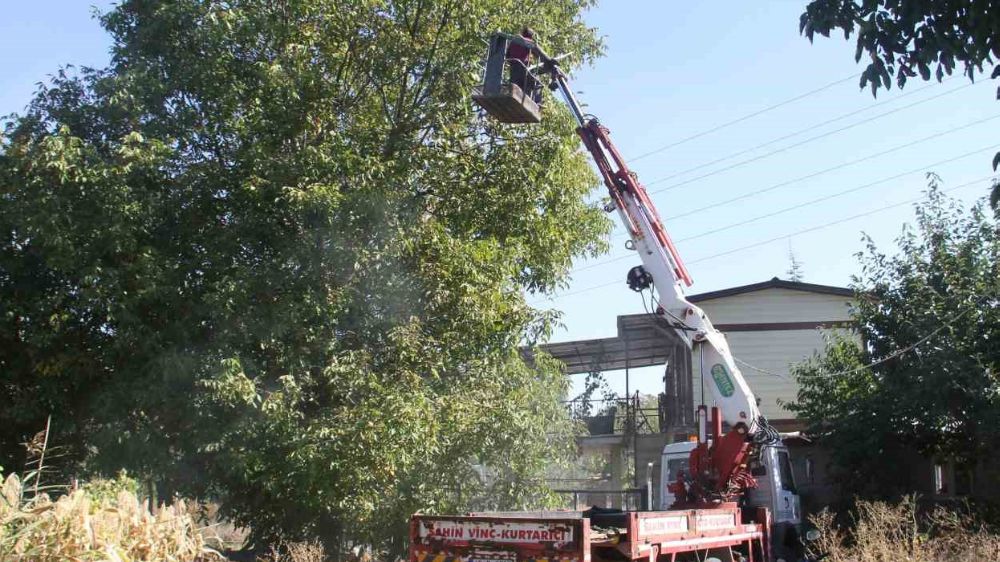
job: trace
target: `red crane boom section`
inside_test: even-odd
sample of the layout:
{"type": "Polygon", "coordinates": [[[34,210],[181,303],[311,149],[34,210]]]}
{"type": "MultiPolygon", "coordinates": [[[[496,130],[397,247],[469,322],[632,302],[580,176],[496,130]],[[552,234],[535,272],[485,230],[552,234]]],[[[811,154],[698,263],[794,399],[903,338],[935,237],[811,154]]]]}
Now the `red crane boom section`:
{"type": "Polygon", "coordinates": [[[616,205],[624,211],[630,235],[633,241],[646,236],[638,224],[638,217],[633,216],[631,207],[625,203],[624,196],[632,198],[650,225],[657,243],[671,259],[671,265],[676,278],[682,280],[686,286],[691,286],[693,281],[653,204],[650,199],[647,191],[628,167],[626,162],[610,138],[608,129],[603,126],[595,119],[591,119],[577,130],[586,148],[591,154],[616,205]]]}

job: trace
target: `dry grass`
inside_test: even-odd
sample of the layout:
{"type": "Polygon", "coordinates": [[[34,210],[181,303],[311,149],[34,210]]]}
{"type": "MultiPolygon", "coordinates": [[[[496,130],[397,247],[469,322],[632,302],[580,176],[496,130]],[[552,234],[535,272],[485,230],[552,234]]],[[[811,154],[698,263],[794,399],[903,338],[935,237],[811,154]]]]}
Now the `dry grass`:
{"type": "Polygon", "coordinates": [[[939,507],[921,516],[917,509],[915,498],[910,497],[897,504],[878,502],[859,502],[851,529],[843,529],[836,524],[833,514],[825,510],[811,519],[819,532],[819,538],[809,544],[810,555],[826,555],[825,562],[895,562],[901,560],[912,562],[966,562],[996,560],[1000,549],[1000,536],[993,534],[971,515],[939,507]]]}
{"type": "Polygon", "coordinates": [[[219,508],[217,504],[191,501],[185,503],[188,507],[188,513],[199,527],[199,532],[203,538],[206,545],[217,551],[238,550],[244,546],[249,535],[249,529],[238,527],[222,517],[219,513],[219,508]]]}
{"type": "Polygon", "coordinates": [[[273,548],[270,555],[262,559],[261,562],[325,562],[326,556],[323,546],[317,542],[297,542],[284,544],[277,548],[273,548]]]}
{"type": "Polygon", "coordinates": [[[135,562],[156,561],[187,562],[218,559],[206,546],[182,500],[160,508],[154,513],[130,491],[121,491],[113,498],[94,495],[84,489],[74,490],[52,502],[45,493],[26,500],[21,481],[12,474],[4,482],[0,491],[0,560],[7,562],[44,562],[68,560],[106,560],[112,562],[135,562]]]}

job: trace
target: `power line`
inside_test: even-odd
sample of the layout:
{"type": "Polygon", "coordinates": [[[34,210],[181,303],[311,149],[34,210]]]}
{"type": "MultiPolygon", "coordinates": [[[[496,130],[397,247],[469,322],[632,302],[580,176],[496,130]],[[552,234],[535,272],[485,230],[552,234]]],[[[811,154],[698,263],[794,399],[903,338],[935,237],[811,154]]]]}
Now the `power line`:
{"type": "MultiPolygon", "coordinates": [[[[999,114],[985,119],[978,119],[964,125],[944,131],[864,157],[763,188],[675,215],[667,216],[665,220],[673,220],[716,208],[761,194],[855,164],[880,157],[926,141],[959,131],[1000,118],[999,114]]],[[[805,203],[783,209],[766,215],[736,223],[676,241],[679,243],[753,222],[799,208],[889,181],[927,169],[946,164],[962,159],[993,147],[993,144],[970,152],[922,166],[866,184],[846,190],[805,203]]],[[[632,254],[601,261],[574,269],[575,273],[625,259],[632,254]]],[[[625,232],[620,232],[612,236],[616,238],[628,234],[625,232]]]]}
{"type": "MultiPolygon", "coordinates": [[[[622,280],[610,282],[592,286],[585,288],[544,298],[538,301],[534,302],[539,303],[545,300],[555,300],[599,289],[623,284],[622,280]]],[[[528,303],[529,305],[533,303],[528,303]]]]}
{"type": "MultiPolygon", "coordinates": [[[[840,164],[802,176],[737,196],[667,217],[667,220],[673,220],[749,198],[753,196],[769,192],[796,183],[880,157],[956,132],[970,128],[997,118],[999,115],[995,115],[986,119],[977,119],[962,126],[935,133],[931,135],[890,148],[881,152],[871,154],[867,156],[840,164]]],[[[934,166],[947,161],[927,165],[922,168],[934,166]]]]}
{"type": "MultiPolygon", "coordinates": [[[[776,241],[784,240],[792,236],[800,235],[847,222],[887,210],[916,202],[924,198],[921,196],[890,205],[877,208],[873,210],[851,216],[817,226],[804,229],[766,240],[700,258],[686,263],[692,264],[707,261],[748,249],[772,243],[776,241]]],[[[991,174],[956,186],[940,191],[944,192],[948,192],[980,182],[992,178],[991,174]]]]}
{"type": "MultiPolygon", "coordinates": [[[[867,124],[899,112],[934,100],[972,86],[975,84],[966,84],[942,93],[875,116],[869,119],[856,122],[834,130],[826,132],[754,157],[739,161],[733,164],[706,173],[650,192],[651,195],[679,188],[697,181],[731,170],[810,143],[862,125],[867,124]]],[[[648,186],[664,181],[669,178],[660,178],[644,184],[648,186]]]]}
{"type": "MultiPolygon", "coordinates": [[[[810,138],[800,142],[718,170],[658,190],[650,191],[651,194],[661,193],[700,179],[703,179],[802,145],[819,139],[881,118],[891,114],[943,96],[975,84],[966,84],[933,97],[924,99],[914,103],[854,124],[810,138]]],[[[892,99],[836,117],[812,126],[721,158],[644,184],[647,186],[670,179],[684,174],[778,142],[798,135],[811,129],[816,128],[871,109],[876,106],[894,102],[907,96],[939,84],[933,83],[922,87],[892,99]]],[[[856,164],[960,129],[952,129],[911,143],[905,144],[872,156],[848,162],[773,186],[774,189],[856,164]]],[[[754,194],[771,190],[767,189],[699,208],[676,215],[666,217],[667,220],[681,218],[717,206],[740,200],[754,194]]],[[[613,238],[620,238],[628,234],[620,231],[612,235],[613,238]]],[[[978,124],[974,122],[960,128],[978,124]]]]}
{"type": "MultiPolygon", "coordinates": [[[[902,348],[898,349],[886,357],[859,367],[831,373],[821,372],[822,377],[836,377],[853,374],[881,365],[913,351],[947,328],[954,328],[957,322],[974,309],[968,308],[950,321],[942,321],[942,325],[912,344],[902,348]]],[[[734,361],[740,365],[748,368],[759,373],[784,379],[789,381],[793,380],[787,375],[762,368],[742,360],[737,357],[733,357],[734,361]]],[[[659,325],[653,324],[658,331],[666,333],[659,325]]]]}
{"type": "Polygon", "coordinates": [[[767,375],[781,378],[785,380],[791,381],[791,378],[786,375],[761,368],[757,367],[742,360],[734,356],[733,358],[735,362],[750,369],[767,375]]]}
{"type": "Polygon", "coordinates": [[[632,253],[608,259],[597,262],[571,270],[571,273],[584,271],[605,265],[611,263],[621,261],[632,257],[636,254],[632,253]]]}
{"type": "MultiPolygon", "coordinates": [[[[841,163],[837,165],[756,190],[728,199],[722,200],[677,214],[666,216],[665,220],[673,220],[686,217],[694,214],[746,199],[756,195],[769,192],[796,183],[848,167],[863,162],[868,161],[925,142],[987,122],[1000,116],[996,115],[985,119],[977,119],[958,127],[940,131],[931,135],[893,147],[881,152],[872,154],[861,158],[841,163]]],[[[621,237],[627,235],[627,232],[617,232],[613,237],[621,237]]]]}
{"type": "MultiPolygon", "coordinates": [[[[756,367],[745,362],[733,356],[734,361],[765,374],[778,377],[786,380],[790,380],[784,375],[756,367]]],[[[652,323],[653,328],[671,338],[675,337],[675,333],[670,333],[655,320],[659,318],[660,317],[652,313],[647,312],[647,315],[652,317],[654,320],[652,323]]],[[[688,329],[693,329],[682,321],[678,320],[679,324],[688,329]]]]}
{"type": "Polygon", "coordinates": [[[853,79],[857,78],[860,74],[852,74],[852,75],[835,81],[808,92],[804,93],[730,121],[723,123],[712,128],[678,140],[671,143],[652,150],[630,159],[629,162],[634,162],[652,155],[659,153],[734,125],[813,95],[853,79]]]}
{"type": "MultiPolygon", "coordinates": [[[[756,247],[765,245],[791,237],[819,230],[895,208],[922,200],[922,196],[878,208],[812,227],[807,228],[758,242],[700,258],[686,263],[691,264],[700,263],[756,247]]],[[[599,289],[622,284],[622,281],[612,281],[553,296],[547,297],[535,302],[540,302],[544,300],[554,300],[599,289]]],[[[992,174],[965,183],[941,190],[942,194],[949,192],[993,178],[992,174]]],[[[633,254],[613,259],[616,261],[633,257],[633,254]]]]}
{"type": "MultiPolygon", "coordinates": [[[[648,182],[645,186],[652,185],[735,157],[799,135],[808,131],[872,109],[881,105],[892,103],[941,83],[932,83],[908,92],[889,100],[885,100],[870,106],[846,113],[755,146],[703,164],[648,182]]],[[[892,114],[944,96],[976,84],[967,84],[943,93],[885,113],[877,115],[870,119],[852,124],[842,128],[819,135],[748,160],[742,161],[728,167],[714,171],[686,181],[657,190],[651,191],[650,194],[661,193],[689,183],[701,179],[762,159],[831,135],[881,118],[892,114]]],[[[818,172],[813,175],[801,177],[791,181],[799,181],[806,179],[866,160],[867,158],[846,163],[842,165],[818,172]]],[[[666,218],[669,219],[682,217],[706,209],[703,207],[690,212],[666,218]]],[[[618,232],[612,236],[618,238],[628,234],[624,232],[618,232]]],[[[730,199],[719,204],[725,204],[739,199],[730,199]]],[[[636,160],[652,153],[647,153],[629,161],[636,160]]],[[[913,144],[907,144],[896,148],[903,148],[913,144]]],[[[943,82],[950,80],[954,76],[946,78],[943,82]]]]}
{"type": "MultiPolygon", "coordinates": [[[[994,149],[998,146],[994,144],[951,158],[920,167],[872,182],[857,186],[805,202],[784,208],[765,214],[694,235],[677,240],[676,243],[685,242],[748,224],[798,209],[881,184],[937,166],[954,162],[988,150],[994,149]]],[[[996,119],[999,115],[989,119],[996,119]]]]}
{"type": "MultiPolygon", "coordinates": [[[[876,103],[811,125],[771,140],[731,154],[655,180],[657,182],[665,181],[742,155],[803,134],[858,114],[866,112],[883,105],[891,104],[917,93],[940,84],[935,81],[921,87],[909,91],[890,99],[885,99],[876,103]]],[[[954,75],[947,78],[953,79],[954,75]]]]}

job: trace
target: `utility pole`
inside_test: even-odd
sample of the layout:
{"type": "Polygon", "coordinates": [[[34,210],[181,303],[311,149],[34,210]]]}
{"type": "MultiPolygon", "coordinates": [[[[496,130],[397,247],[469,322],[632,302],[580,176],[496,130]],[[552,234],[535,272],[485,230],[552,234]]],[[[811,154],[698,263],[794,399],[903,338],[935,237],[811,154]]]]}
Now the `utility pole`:
{"type": "Polygon", "coordinates": [[[636,429],[636,404],[633,404],[630,387],[630,341],[629,332],[626,327],[624,331],[625,347],[625,379],[626,383],[625,396],[626,417],[625,438],[627,441],[631,437],[631,443],[626,446],[631,446],[631,451],[633,474],[631,485],[634,489],[639,487],[636,429]]]}

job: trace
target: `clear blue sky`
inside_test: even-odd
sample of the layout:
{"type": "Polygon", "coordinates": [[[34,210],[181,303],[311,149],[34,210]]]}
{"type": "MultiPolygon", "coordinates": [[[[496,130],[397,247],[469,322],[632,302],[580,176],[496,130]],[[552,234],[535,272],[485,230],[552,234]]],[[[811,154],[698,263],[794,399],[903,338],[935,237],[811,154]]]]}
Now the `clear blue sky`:
{"type": "Polygon", "coordinates": [[[99,0],[34,0],[30,1],[5,2],[0,13],[0,48],[4,54],[0,59],[0,115],[21,111],[30,100],[38,82],[43,81],[66,65],[104,67],[109,61],[110,38],[92,17],[94,7],[107,11],[113,2],[99,0]]]}
{"type": "MultiPolygon", "coordinates": [[[[931,167],[943,177],[946,189],[991,174],[990,160],[1000,141],[995,134],[999,120],[981,122],[1000,115],[1000,104],[994,100],[996,83],[985,79],[970,88],[961,76],[937,86],[914,81],[903,91],[881,92],[876,100],[852,79],[721,130],[637,160],[631,165],[648,187],[695,280],[691,292],[704,292],[783,276],[788,268],[789,243],[804,266],[806,282],[846,286],[858,268],[854,254],[861,249],[862,230],[888,250],[904,223],[913,219],[911,204],[806,233],[793,233],[918,197],[927,184],[919,172],[867,187],[863,185],[979,150],[975,155],[931,167]],[[801,208],[687,241],[681,240],[800,204],[801,208]],[[728,205],[716,203],[809,175],[813,176],[728,205]],[[960,127],[966,128],[852,165],[845,164],[960,127]],[[805,129],[802,133],[757,150],[747,149],[805,129]],[[718,257],[711,256],[775,238],[773,242],[718,257]],[[744,150],[745,154],[692,171],[685,171],[744,150]],[[850,128],[796,147],[789,146],[843,127],[850,128]],[[785,147],[780,153],[744,164],[739,163],[785,147]],[[704,207],[710,208],[675,220],[670,217],[704,207]],[[856,111],[860,112],[823,126],[817,124],[856,111]],[[833,195],[819,204],[809,201],[833,195]],[[834,193],[859,188],[839,197],[834,193]]],[[[854,44],[838,37],[810,43],[798,34],[798,19],[805,1],[755,2],[667,2],[652,0],[606,0],[586,18],[606,39],[608,55],[573,78],[589,111],[601,118],[626,156],[633,158],[861,72],[853,61],[854,44]]],[[[38,0],[6,3],[0,23],[0,49],[7,55],[0,60],[0,115],[23,109],[38,82],[65,64],[101,66],[108,62],[109,39],[91,17],[91,4],[106,9],[111,2],[38,0]]],[[[580,263],[565,296],[534,302],[562,309],[567,328],[556,334],[557,340],[612,336],[617,315],[643,311],[641,300],[624,286],[625,271],[639,261],[633,258],[595,265],[627,254],[622,237],[615,237],[610,255],[580,263]]],[[[643,392],[659,393],[659,369],[641,371],[634,381],[643,392]]],[[[986,193],[988,181],[957,189],[953,194],[969,201],[986,193]]]]}

